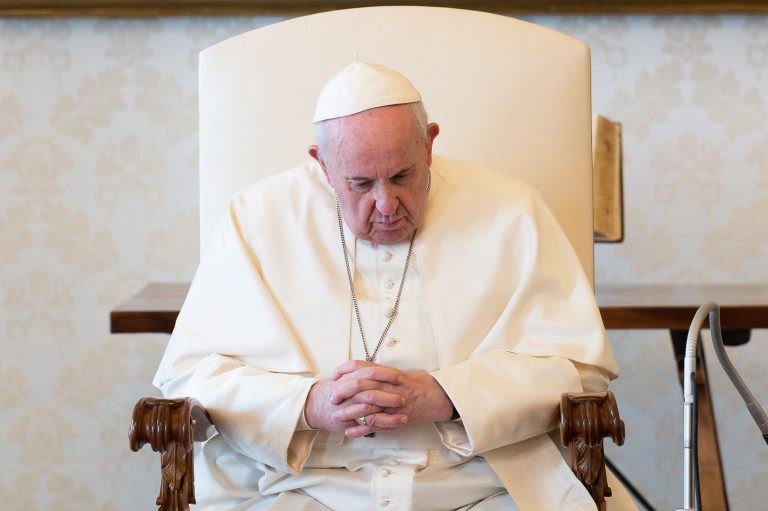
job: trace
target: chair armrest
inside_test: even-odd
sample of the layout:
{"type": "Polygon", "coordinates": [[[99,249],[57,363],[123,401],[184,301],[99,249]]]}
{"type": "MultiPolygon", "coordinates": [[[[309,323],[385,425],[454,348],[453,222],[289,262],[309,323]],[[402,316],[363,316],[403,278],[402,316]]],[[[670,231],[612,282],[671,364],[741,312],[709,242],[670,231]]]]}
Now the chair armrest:
{"type": "Polygon", "coordinates": [[[194,495],[193,445],[195,440],[204,440],[206,431],[212,423],[207,413],[200,403],[191,398],[167,399],[148,397],[138,401],[134,408],[129,433],[130,448],[136,452],[148,443],[154,452],[161,452],[161,490],[156,502],[159,507],[158,511],[189,511],[189,504],[196,503],[194,495]]]}
{"type": "Polygon", "coordinates": [[[605,497],[611,496],[611,489],[607,486],[603,445],[603,438],[611,437],[616,445],[624,444],[625,426],[619,415],[616,400],[611,391],[597,393],[564,393],[561,398],[560,435],[563,446],[570,447],[570,465],[575,475],[585,486],[593,498],[600,511],[605,511],[605,497]]]}

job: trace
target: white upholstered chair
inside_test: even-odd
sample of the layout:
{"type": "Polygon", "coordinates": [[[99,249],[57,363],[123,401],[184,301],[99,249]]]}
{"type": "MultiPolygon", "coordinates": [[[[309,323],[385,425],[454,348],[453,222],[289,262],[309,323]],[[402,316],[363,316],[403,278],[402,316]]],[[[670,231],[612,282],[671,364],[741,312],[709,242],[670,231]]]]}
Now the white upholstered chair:
{"type": "MultiPolygon", "coordinates": [[[[307,161],[306,147],[313,142],[311,122],[315,99],[326,79],[355,59],[391,66],[409,77],[422,94],[431,119],[442,126],[434,152],[511,173],[537,186],[572,242],[589,277],[593,275],[592,172],[591,145],[590,58],[587,45],[552,30],[507,17],[466,10],[420,7],[376,7],[329,12],[293,19],[236,36],[202,51],[200,58],[200,247],[205,247],[229,197],[260,178],[307,161]]],[[[169,404],[149,398],[136,405],[131,443],[136,450],[147,441],[156,449],[177,452],[169,427],[155,422],[160,415],[178,421],[179,436],[191,450],[190,402],[169,404]]],[[[166,509],[183,509],[192,488],[190,473],[168,468],[174,456],[164,455],[164,472],[174,475],[165,480],[161,497],[169,500],[166,509]]],[[[620,441],[624,429],[617,415],[611,415],[598,429],[620,441]]],[[[586,468],[587,482],[601,478],[599,466],[586,468]]],[[[593,496],[599,499],[602,491],[595,486],[593,496]]],[[[564,431],[569,439],[574,429],[567,426],[564,431]]],[[[596,408],[593,403],[585,405],[588,412],[596,408]]]]}

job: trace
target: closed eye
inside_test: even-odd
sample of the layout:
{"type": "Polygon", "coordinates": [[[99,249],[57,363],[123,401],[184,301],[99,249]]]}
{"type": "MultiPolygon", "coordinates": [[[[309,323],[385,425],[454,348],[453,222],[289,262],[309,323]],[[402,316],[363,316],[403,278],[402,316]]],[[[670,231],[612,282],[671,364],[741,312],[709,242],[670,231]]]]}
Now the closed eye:
{"type": "Polygon", "coordinates": [[[367,191],[371,187],[372,181],[365,179],[348,179],[347,183],[350,188],[356,191],[361,192],[367,191]]]}
{"type": "Polygon", "coordinates": [[[391,180],[396,183],[401,183],[407,180],[413,174],[414,166],[399,172],[393,176],[392,176],[391,180]]]}

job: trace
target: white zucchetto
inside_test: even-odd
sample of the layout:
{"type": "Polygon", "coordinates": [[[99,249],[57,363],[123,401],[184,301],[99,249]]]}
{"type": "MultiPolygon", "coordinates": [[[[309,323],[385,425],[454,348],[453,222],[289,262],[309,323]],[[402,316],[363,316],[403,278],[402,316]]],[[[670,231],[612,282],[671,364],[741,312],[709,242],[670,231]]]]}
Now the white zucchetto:
{"type": "Polygon", "coordinates": [[[335,118],[344,117],[370,109],[385,106],[412,103],[421,101],[421,95],[407,78],[393,69],[377,64],[354,62],[332,77],[324,86],[318,98],[313,119],[313,123],[335,118]]]}

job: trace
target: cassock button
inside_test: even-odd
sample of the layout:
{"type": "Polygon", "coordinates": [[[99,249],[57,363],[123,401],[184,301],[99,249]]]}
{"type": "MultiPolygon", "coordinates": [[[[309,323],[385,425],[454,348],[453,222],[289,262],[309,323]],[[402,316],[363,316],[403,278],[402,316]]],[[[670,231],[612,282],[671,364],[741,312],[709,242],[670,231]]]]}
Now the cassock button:
{"type": "Polygon", "coordinates": [[[399,341],[398,339],[391,337],[390,337],[387,342],[387,346],[391,347],[396,345],[399,341]]]}
{"type": "Polygon", "coordinates": [[[379,502],[379,506],[383,508],[384,508],[388,507],[391,501],[388,499],[381,499],[379,502]]]}
{"type": "Polygon", "coordinates": [[[386,468],[381,468],[379,471],[380,476],[383,478],[384,478],[388,477],[391,473],[391,471],[386,468]]]}
{"type": "Polygon", "coordinates": [[[394,313],[394,309],[392,308],[390,308],[386,310],[384,316],[389,319],[391,319],[394,313]]]}
{"type": "Polygon", "coordinates": [[[393,288],[395,284],[392,280],[387,280],[385,283],[385,287],[388,291],[389,290],[393,288]]]}
{"type": "Polygon", "coordinates": [[[389,262],[393,257],[393,254],[389,251],[384,254],[383,259],[385,262],[389,262]]]}

